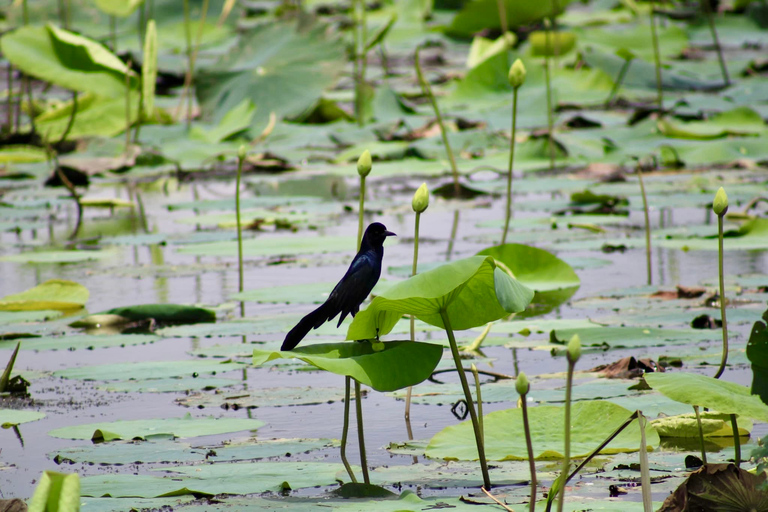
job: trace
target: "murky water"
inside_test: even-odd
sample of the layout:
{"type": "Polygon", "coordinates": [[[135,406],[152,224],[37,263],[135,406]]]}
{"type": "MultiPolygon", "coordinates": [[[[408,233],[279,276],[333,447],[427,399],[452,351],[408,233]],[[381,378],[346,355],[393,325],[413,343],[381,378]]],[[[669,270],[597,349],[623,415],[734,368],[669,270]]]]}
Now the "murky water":
{"type": "MultiPolygon", "coordinates": [[[[192,416],[254,417],[267,423],[257,433],[259,439],[303,437],[340,438],[343,405],[339,402],[313,406],[262,408],[252,410],[188,409],[175,404],[176,393],[107,393],[86,382],[46,377],[35,379],[30,390],[36,408],[49,414],[43,420],[0,431],[1,460],[10,467],[0,467],[0,497],[29,497],[42,470],[56,468],[46,455],[60,448],[89,443],[51,438],[46,432],[62,426],[121,419],[192,416]]],[[[203,258],[179,254],[172,244],[161,246],[117,246],[118,257],[85,264],[53,264],[35,265],[0,262],[1,295],[19,292],[51,278],[72,279],[90,289],[89,312],[142,303],[192,303],[214,306],[227,302],[239,285],[235,258],[203,258]]],[[[483,199],[460,204],[455,240],[450,240],[457,204],[433,198],[433,204],[421,219],[420,262],[432,262],[469,256],[499,240],[499,229],[476,227],[481,222],[503,218],[504,201],[483,199]]],[[[93,350],[20,352],[15,368],[21,371],[48,372],[80,365],[186,359],[193,350],[213,345],[242,343],[241,337],[173,338],[148,345],[93,350]]],[[[349,236],[350,246],[348,253],[319,255],[323,270],[318,270],[315,256],[300,257],[297,262],[275,265],[246,256],[245,289],[319,281],[333,281],[342,276],[352,255],[357,223],[355,212],[341,213],[319,234],[349,236]]],[[[643,249],[601,254],[590,250],[557,254],[570,262],[586,258],[607,260],[611,264],[577,269],[582,285],[570,301],[547,314],[544,318],[590,318],[598,314],[594,309],[570,307],[572,302],[610,290],[646,284],[645,254],[643,249]]],[[[363,401],[369,465],[410,464],[410,456],[395,456],[383,449],[389,442],[408,439],[402,401],[371,391],[363,401]]],[[[166,195],[157,192],[143,193],[150,229],[163,233],[195,231],[195,224],[181,224],[176,221],[195,214],[187,210],[169,212],[164,205],[198,199],[232,197],[233,183],[213,182],[202,185],[183,184],[166,195]]],[[[692,285],[717,276],[717,253],[705,251],[686,252],[653,248],[653,282],[660,285],[692,285]]],[[[565,361],[544,351],[491,347],[483,351],[492,361],[492,371],[512,375],[523,369],[529,376],[564,371],[565,361]]],[[[239,388],[257,393],[260,388],[286,386],[343,387],[343,378],[321,372],[284,372],[249,367],[239,388]]],[[[385,244],[385,266],[409,265],[412,257],[413,218],[409,207],[382,215],[369,215],[366,221],[380,221],[399,235],[385,244]]],[[[45,231],[0,234],[3,255],[18,252],[19,241],[30,247],[63,243],[73,222],[73,207],[62,207],[55,216],[68,220],[45,231]]],[[[426,440],[446,426],[458,422],[448,406],[414,405],[411,415],[414,438],[426,440]]],[[[768,256],[763,252],[728,252],[725,273],[768,273],[768,256]]],[[[582,370],[629,355],[657,357],[668,350],[661,348],[588,352],[578,365],[582,370]]],[[[410,193],[396,193],[403,183],[373,180],[370,204],[410,205],[410,193]]],[[[298,319],[312,308],[307,305],[264,305],[245,303],[245,315],[251,317],[288,312],[298,319]]],[[[683,208],[664,212],[666,225],[701,221],[705,214],[699,209],[683,208]]],[[[745,366],[730,368],[724,378],[748,386],[752,372],[745,366]]],[[[59,469],[85,475],[116,471],[110,467],[79,465],[59,469]]],[[[87,216],[86,225],[95,235],[99,225],[109,223],[108,213],[87,216]]],[[[194,439],[197,445],[248,437],[243,433],[194,439]]],[[[750,326],[734,326],[733,344],[744,347],[750,326]]],[[[127,197],[126,188],[106,185],[98,195],[127,197]]],[[[521,202],[548,201],[550,195],[520,196],[521,202]]],[[[338,461],[337,449],[320,451],[323,460],[338,461]]],[[[357,446],[353,432],[349,451],[352,461],[357,460],[357,446]]],[[[49,321],[51,332],[59,332],[67,321],[49,321]]],[[[508,403],[486,404],[486,412],[509,407],[508,403]]],[[[634,211],[630,219],[633,225],[642,226],[642,214],[634,211]]],[[[279,336],[247,336],[248,341],[269,341],[279,336]]],[[[299,236],[282,233],[259,233],[256,237],[299,236]]],[[[548,215],[541,212],[516,212],[516,217],[548,215]]],[[[10,350],[0,350],[0,363],[8,360],[10,350]]],[[[660,225],[660,212],[653,211],[653,225],[660,225]]],[[[755,431],[753,439],[766,433],[762,426],[755,431]]],[[[563,381],[555,379],[546,384],[554,387],[563,381]]],[[[338,329],[338,340],[343,340],[345,329],[338,329]]],[[[356,209],[355,197],[345,202],[356,209]]],[[[441,377],[446,380],[455,379],[455,374],[441,377]]],[[[237,309],[226,313],[238,317],[237,309]]]]}

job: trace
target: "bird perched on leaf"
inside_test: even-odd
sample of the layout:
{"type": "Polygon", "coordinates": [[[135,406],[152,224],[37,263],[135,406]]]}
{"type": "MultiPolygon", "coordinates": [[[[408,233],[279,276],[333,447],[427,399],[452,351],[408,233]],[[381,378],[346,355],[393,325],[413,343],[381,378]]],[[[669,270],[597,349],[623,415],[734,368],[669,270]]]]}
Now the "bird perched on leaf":
{"type": "Polygon", "coordinates": [[[334,288],[325,302],[319,307],[301,319],[295,327],[288,332],[282,345],[281,350],[285,351],[294,349],[308,333],[311,329],[315,329],[340,314],[337,328],[349,313],[354,317],[359,310],[359,306],[368,296],[379,279],[381,271],[383,254],[383,241],[390,236],[397,236],[392,232],[387,230],[383,224],[376,222],[368,226],[362,239],[359,251],[352,261],[346,273],[334,288]]]}

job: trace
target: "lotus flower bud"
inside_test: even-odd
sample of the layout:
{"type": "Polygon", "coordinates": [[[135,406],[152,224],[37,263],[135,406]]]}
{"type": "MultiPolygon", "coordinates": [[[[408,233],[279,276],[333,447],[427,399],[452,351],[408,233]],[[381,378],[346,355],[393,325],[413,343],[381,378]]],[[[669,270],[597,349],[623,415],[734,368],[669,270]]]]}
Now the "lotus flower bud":
{"type": "Polygon", "coordinates": [[[511,86],[516,89],[520,87],[524,83],[526,76],[527,72],[524,65],[522,61],[518,57],[515,61],[511,67],[508,75],[508,79],[511,86]]]}
{"type": "Polygon", "coordinates": [[[412,200],[412,207],[415,213],[422,213],[428,208],[429,202],[429,192],[426,183],[422,183],[415,193],[412,200]]]}
{"type": "Polygon", "coordinates": [[[361,155],[358,160],[357,165],[358,174],[362,177],[366,177],[370,172],[372,168],[372,158],[369,150],[366,149],[361,155]]]}
{"type": "Polygon", "coordinates": [[[515,386],[517,392],[521,395],[527,394],[530,389],[529,382],[525,373],[524,372],[520,372],[516,379],[515,386]]]}
{"type": "Polygon", "coordinates": [[[570,363],[576,363],[581,355],[581,346],[580,337],[575,333],[569,342],[567,348],[567,358],[570,363]]]}
{"type": "Polygon", "coordinates": [[[247,149],[246,145],[241,145],[238,150],[238,159],[241,161],[245,160],[245,159],[247,155],[247,149]]]}
{"type": "Polygon", "coordinates": [[[728,209],[728,198],[726,193],[722,186],[717,191],[713,204],[713,211],[719,216],[724,216],[728,209]]]}

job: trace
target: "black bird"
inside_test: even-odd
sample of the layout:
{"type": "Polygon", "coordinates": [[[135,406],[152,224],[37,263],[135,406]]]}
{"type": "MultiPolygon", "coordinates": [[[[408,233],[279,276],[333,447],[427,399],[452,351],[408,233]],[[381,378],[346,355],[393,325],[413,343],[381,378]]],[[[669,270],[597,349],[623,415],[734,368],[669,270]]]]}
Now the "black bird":
{"type": "Polygon", "coordinates": [[[376,222],[369,225],[364,234],[359,251],[351,263],[346,273],[334,288],[325,302],[315,310],[304,317],[286,336],[281,348],[284,351],[291,350],[296,347],[312,328],[316,329],[325,322],[331,320],[341,312],[337,328],[349,313],[354,317],[359,310],[359,306],[368,296],[379,279],[381,271],[383,254],[383,243],[387,236],[396,236],[396,234],[387,230],[383,224],[376,222]]]}

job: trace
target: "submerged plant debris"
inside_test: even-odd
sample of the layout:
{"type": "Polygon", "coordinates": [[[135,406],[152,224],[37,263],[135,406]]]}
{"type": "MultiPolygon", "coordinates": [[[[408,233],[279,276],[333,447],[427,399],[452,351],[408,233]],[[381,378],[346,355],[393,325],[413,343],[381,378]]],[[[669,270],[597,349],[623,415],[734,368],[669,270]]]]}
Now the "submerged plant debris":
{"type": "Polygon", "coordinates": [[[653,509],[719,506],[708,490],[728,485],[750,506],[765,506],[763,437],[768,433],[764,358],[768,289],[768,9],[764,2],[743,0],[686,4],[616,1],[467,0],[463,1],[303,2],[37,0],[2,7],[0,126],[0,365],[11,360],[0,399],[0,505],[33,497],[37,481],[67,479],[67,495],[84,510],[317,510],[501,509],[493,498],[517,510],[529,507],[531,478],[515,379],[523,370],[531,383],[527,398],[541,510],[562,468],[564,401],[572,400],[572,457],[577,464],[638,409],[648,418],[644,438],[635,420],[568,482],[565,510],[643,511],[639,446],[647,444],[653,509]],[[329,294],[355,254],[361,188],[356,163],[366,149],[373,161],[365,182],[364,221],[384,223],[399,236],[386,240],[381,279],[356,319],[313,329],[295,353],[279,351],[286,332],[329,294]],[[451,316],[464,367],[477,366],[481,396],[492,499],[483,491],[469,409],[451,356],[441,308],[451,316]],[[370,484],[350,484],[362,471],[354,420],[346,449],[349,469],[340,456],[345,390],[342,374],[361,380],[370,484]],[[420,217],[418,272],[432,272],[410,282],[415,234],[412,196],[423,182],[433,194],[420,217]],[[724,224],[724,297],[718,280],[718,219],[711,207],[720,186],[728,193],[724,224]],[[526,66],[517,106],[514,158],[510,161],[512,98],[509,69],[517,58],[526,66]],[[566,394],[566,346],[576,334],[583,346],[571,393],[566,394]],[[722,302],[727,309],[728,359],[721,380],[711,379],[722,359],[722,302]],[[502,246],[509,172],[512,177],[508,242],[502,246]],[[685,467],[704,448],[707,460],[700,470],[685,467]],[[238,225],[242,232],[243,276],[238,269],[238,225]],[[693,406],[716,410],[701,414],[702,440],[693,406]],[[425,85],[413,67],[416,48],[425,85]],[[407,312],[416,315],[413,345],[407,312]]]}

